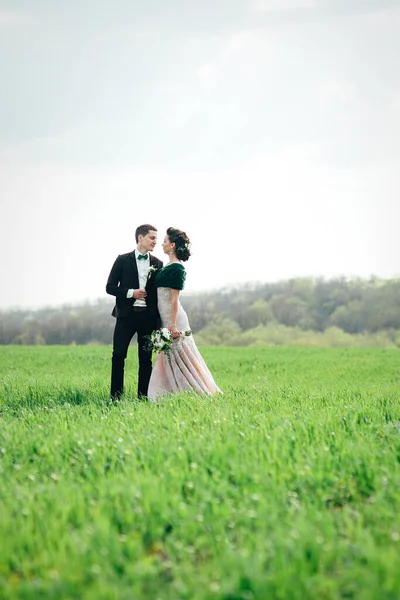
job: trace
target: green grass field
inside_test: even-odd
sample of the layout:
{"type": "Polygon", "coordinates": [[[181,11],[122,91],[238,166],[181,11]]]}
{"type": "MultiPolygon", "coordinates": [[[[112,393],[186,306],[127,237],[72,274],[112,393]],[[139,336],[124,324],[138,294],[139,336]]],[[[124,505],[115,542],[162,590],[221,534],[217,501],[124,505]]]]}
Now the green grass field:
{"type": "Polygon", "coordinates": [[[116,600],[207,600],[311,600],[315,599],[400,600],[400,352],[395,350],[200,348],[224,396],[213,398],[177,394],[158,405],[136,402],[136,348],[131,348],[127,366],[127,395],[118,407],[107,405],[111,349],[106,347],[0,347],[0,482],[0,596],[2,600],[65,599],[116,600]]]}

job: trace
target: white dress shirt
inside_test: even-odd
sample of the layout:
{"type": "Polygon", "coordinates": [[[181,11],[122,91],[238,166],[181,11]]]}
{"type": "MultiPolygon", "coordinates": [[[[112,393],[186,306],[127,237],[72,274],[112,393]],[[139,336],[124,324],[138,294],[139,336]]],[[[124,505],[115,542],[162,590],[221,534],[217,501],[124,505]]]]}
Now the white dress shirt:
{"type": "MultiPolygon", "coordinates": [[[[147,281],[150,265],[150,256],[148,252],[147,253],[148,256],[147,259],[138,259],[138,255],[141,254],[136,248],[135,253],[136,263],[138,271],[139,281],[139,285],[140,289],[145,289],[147,281]]],[[[146,303],[145,300],[137,299],[135,302],[135,306],[141,306],[146,307],[146,303]]],[[[130,288],[127,293],[127,298],[132,298],[135,290],[130,288]]]]}

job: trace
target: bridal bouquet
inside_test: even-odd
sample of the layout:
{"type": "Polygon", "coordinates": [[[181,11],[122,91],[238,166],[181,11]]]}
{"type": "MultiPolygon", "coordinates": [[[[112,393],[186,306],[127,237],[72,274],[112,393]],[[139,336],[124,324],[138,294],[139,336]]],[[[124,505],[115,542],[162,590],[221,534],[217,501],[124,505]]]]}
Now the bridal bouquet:
{"type": "Polygon", "coordinates": [[[158,330],[154,330],[150,335],[150,339],[149,340],[152,351],[156,353],[161,352],[168,354],[169,351],[173,342],[172,332],[167,328],[163,328],[158,330]]]}
{"type": "MultiPolygon", "coordinates": [[[[149,348],[152,352],[157,353],[162,352],[168,355],[169,352],[174,341],[171,331],[167,328],[163,328],[159,329],[152,332],[149,337],[149,348]]],[[[191,330],[180,332],[180,338],[185,337],[191,335],[191,330]]]]}

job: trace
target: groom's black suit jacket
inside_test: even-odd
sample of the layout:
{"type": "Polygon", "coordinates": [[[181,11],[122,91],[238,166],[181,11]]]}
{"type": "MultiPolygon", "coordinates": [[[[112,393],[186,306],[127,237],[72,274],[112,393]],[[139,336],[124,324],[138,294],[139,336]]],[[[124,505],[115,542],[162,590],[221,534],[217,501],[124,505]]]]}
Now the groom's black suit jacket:
{"type": "MultiPolygon", "coordinates": [[[[126,296],[129,289],[136,289],[140,288],[135,252],[133,251],[129,253],[119,255],[112,266],[106,285],[106,292],[116,297],[116,302],[111,315],[118,318],[123,318],[129,316],[132,312],[132,308],[136,300],[133,298],[127,298],[126,296]]],[[[159,315],[157,305],[157,290],[155,284],[155,272],[149,274],[145,288],[147,292],[146,302],[147,308],[146,313],[149,319],[158,321],[159,315]]],[[[158,269],[162,268],[163,264],[160,260],[150,254],[150,265],[158,269]]]]}

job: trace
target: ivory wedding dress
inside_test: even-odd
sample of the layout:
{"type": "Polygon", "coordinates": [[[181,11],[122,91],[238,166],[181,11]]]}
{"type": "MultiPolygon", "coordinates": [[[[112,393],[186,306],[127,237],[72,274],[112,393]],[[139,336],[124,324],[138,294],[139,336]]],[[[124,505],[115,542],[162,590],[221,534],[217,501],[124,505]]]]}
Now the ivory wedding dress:
{"type": "MultiPolygon", "coordinates": [[[[212,375],[198,349],[192,335],[179,337],[173,343],[167,355],[162,352],[157,354],[149,384],[148,397],[150,401],[157,402],[161,396],[167,394],[192,391],[204,394],[212,395],[218,393],[222,393],[214,380],[212,375]]],[[[158,307],[163,327],[170,327],[172,319],[171,287],[157,287],[158,307]]],[[[176,325],[180,332],[190,331],[190,326],[188,317],[179,300],[176,325]]],[[[171,268],[175,262],[161,269],[164,271],[171,268]]],[[[160,282],[165,281],[160,278],[160,282]]]]}

